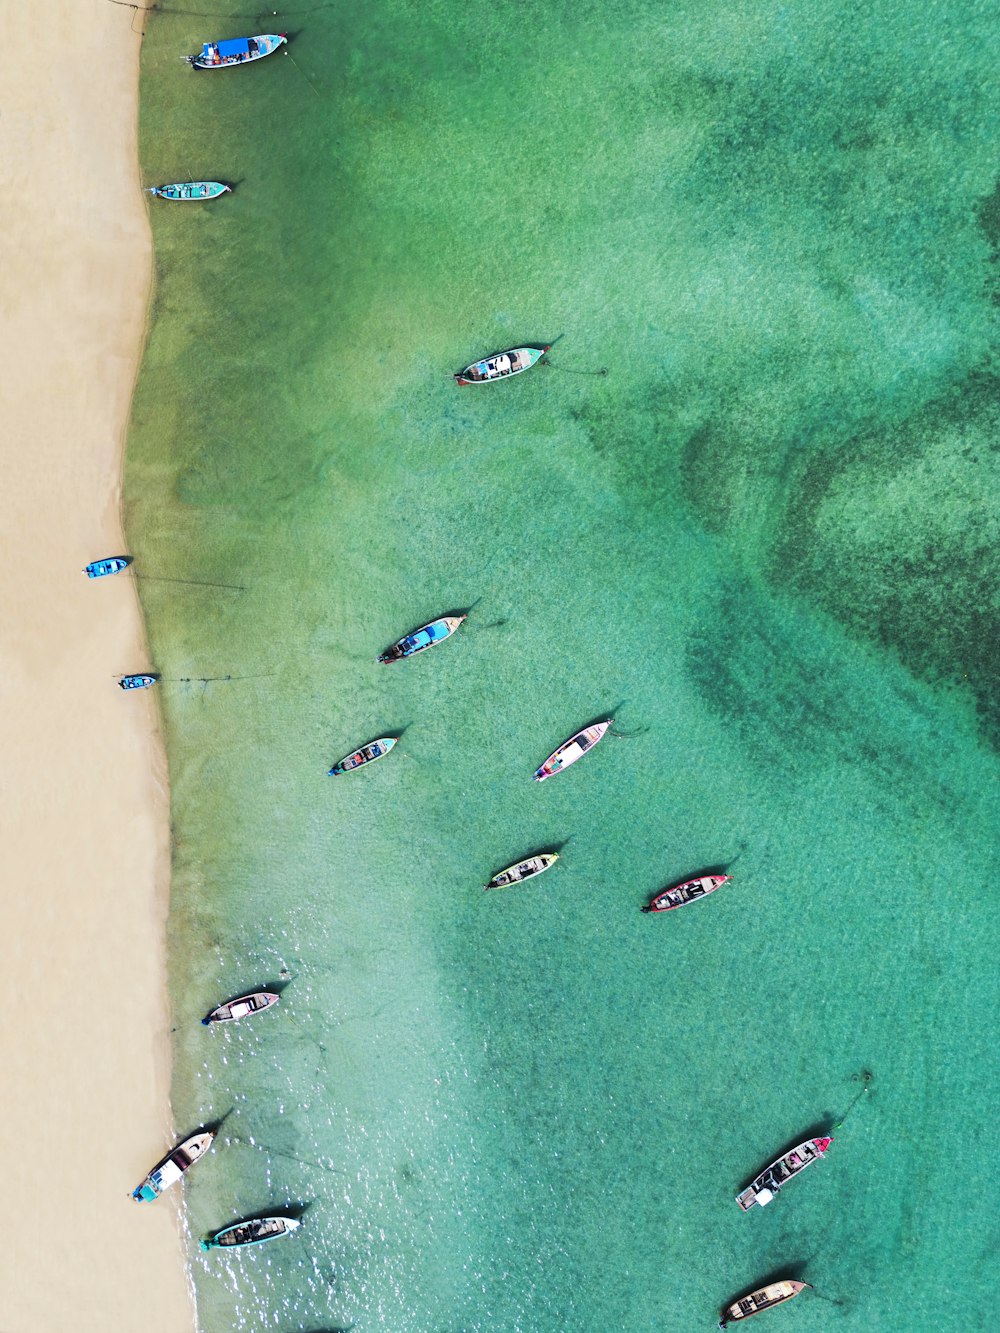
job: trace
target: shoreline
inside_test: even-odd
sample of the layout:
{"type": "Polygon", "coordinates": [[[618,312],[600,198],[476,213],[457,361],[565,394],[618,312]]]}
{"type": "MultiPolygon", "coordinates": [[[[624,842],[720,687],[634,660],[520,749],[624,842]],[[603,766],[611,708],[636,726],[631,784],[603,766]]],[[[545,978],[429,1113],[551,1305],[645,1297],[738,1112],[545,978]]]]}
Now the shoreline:
{"type": "Polygon", "coordinates": [[[127,573],[91,583],[80,570],[91,559],[123,552],[122,487],[125,435],[145,337],[152,278],[151,236],[137,174],[139,43],[134,12],[111,5],[85,12],[68,0],[53,0],[43,25],[27,14],[11,15],[7,42],[13,45],[0,158],[18,205],[0,224],[8,264],[0,281],[0,312],[11,348],[2,413],[8,445],[4,506],[6,627],[0,646],[3,703],[0,772],[7,795],[0,821],[11,874],[0,923],[11,949],[0,1112],[10,1142],[26,1146],[8,1161],[6,1183],[20,1225],[11,1233],[5,1299],[6,1322],[42,1333],[80,1326],[81,1310],[97,1311],[102,1326],[130,1327],[141,1307],[145,1327],[170,1333],[195,1326],[192,1283],[183,1256],[181,1195],[137,1211],[128,1192],[172,1143],[166,943],[170,864],[166,762],[155,697],[121,695],[114,676],[147,666],[145,630],[136,589],[127,573]]]}

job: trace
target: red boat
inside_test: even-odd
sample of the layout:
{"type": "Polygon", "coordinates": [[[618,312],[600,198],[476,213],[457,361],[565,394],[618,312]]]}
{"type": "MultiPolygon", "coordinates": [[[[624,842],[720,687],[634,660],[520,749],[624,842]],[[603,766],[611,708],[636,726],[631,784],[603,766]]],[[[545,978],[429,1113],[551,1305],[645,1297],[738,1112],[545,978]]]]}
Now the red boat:
{"type": "Polygon", "coordinates": [[[662,912],[685,906],[713,892],[724,884],[730,881],[732,877],[725,875],[715,875],[696,878],[663,890],[654,896],[650,903],[641,909],[645,913],[662,912]]]}
{"type": "Polygon", "coordinates": [[[743,1211],[747,1211],[756,1204],[764,1206],[773,1200],[776,1193],[792,1178],[814,1162],[820,1160],[833,1140],[829,1137],[807,1140],[782,1156],[771,1164],[755,1178],[751,1184],[735,1198],[743,1211]]]}

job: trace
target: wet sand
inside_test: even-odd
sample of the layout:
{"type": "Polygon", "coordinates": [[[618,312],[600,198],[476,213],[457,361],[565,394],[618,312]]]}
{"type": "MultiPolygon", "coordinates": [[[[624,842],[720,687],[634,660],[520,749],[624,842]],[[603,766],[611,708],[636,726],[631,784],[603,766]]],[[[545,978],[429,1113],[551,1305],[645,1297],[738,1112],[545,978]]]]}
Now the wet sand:
{"type": "Polygon", "coordinates": [[[0,168],[8,204],[0,220],[0,326],[5,351],[0,403],[3,437],[0,686],[0,830],[5,870],[0,929],[6,947],[0,1119],[4,1132],[4,1196],[16,1223],[6,1231],[3,1328],[51,1331],[137,1327],[174,1333],[194,1327],[193,1307],[184,1267],[177,1198],[139,1209],[127,1195],[170,1143],[168,1009],[165,987],[164,924],[168,900],[168,793],[155,696],[122,694],[114,677],[148,666],[136,590],[130,573],[91,583],[80,571],[89,560],[123,551],[120,507],[122,446],[142,341],[151,274],[150,239],[135,157],[140,16],[121,6],[49,0],[7,14],[5,78],[0,107],[0,168]]]}

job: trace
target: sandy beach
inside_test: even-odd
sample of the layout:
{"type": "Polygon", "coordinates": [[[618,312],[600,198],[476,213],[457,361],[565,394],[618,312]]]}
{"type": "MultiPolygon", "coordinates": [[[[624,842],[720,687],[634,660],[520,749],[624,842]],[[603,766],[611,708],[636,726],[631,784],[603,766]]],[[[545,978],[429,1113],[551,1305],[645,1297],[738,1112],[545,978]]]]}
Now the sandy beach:
{"type": "Polygon", "coordinates": [[[9,1333],[138,1328],[182,1333],[195,1323],[185,1274],[177,1198],[139,1209],[128,1193],[171,1142],[164,924],[168,901],[168,796],[155,696],[122,694],[114,676],[148,666],[135,584],[129,574],[91,583],[80,571],[89,560],[123,551],[120,511],[121,458],[131,394],[141,349],[151,273],[150,239],[135,157],[140,16],[117,5],[48,0],[6,15],[7,70],[0,108],[0,168],[8,201],[1,220],[0,317],[5,359],[0,408],[4,440],[2,602],[4,610],[0,649],[0,828],[5,870],[0,925],[6,948],[0,1120],[5,1137],[4,1196],[17,1223],[6,1231],[2,1325],[9,1333]]]}

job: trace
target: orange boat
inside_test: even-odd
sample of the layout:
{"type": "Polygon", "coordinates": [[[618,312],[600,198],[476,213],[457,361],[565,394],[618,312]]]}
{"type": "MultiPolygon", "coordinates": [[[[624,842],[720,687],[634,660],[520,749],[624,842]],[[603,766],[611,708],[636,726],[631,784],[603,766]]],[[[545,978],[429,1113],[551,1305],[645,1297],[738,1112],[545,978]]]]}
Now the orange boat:
{"type": "Polygon", "coordinates": [[[650,903],[641,909],[645,913],[663,912],[688,905],[714,891],[731,880],[732,876],[716,875],[696,878],[663,890],[654,896],[650,903]]]}
{"type": "Polygon", "coordinates": [[[741,1298],[724,1309],[719,1325],[719,1329],[725,1329],[729,1321],[741,1320],[789,1300],[800,1293],[804,1289],[809,1288],[810,1284],[794,1280],[780,1280],[741,1298]]]}

